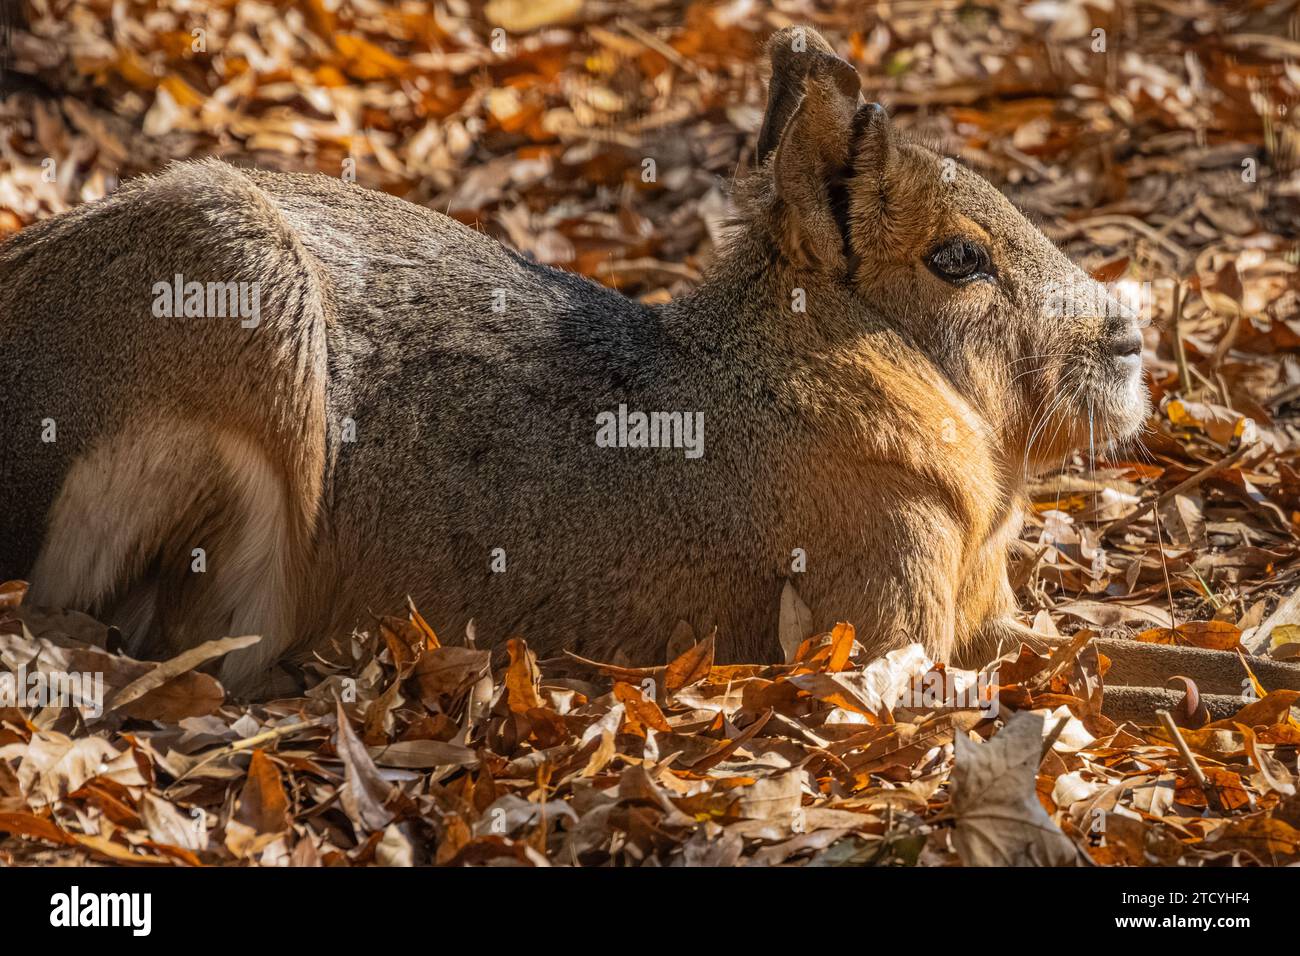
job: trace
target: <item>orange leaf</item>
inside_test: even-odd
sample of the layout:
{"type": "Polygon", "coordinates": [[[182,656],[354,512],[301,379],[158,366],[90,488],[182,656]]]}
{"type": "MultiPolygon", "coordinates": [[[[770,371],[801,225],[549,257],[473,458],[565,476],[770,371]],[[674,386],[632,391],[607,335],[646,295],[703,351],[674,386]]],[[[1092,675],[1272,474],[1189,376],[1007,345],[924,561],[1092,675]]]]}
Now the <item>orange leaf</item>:
{"type": "Polygon", "coordinates": [[[714,659],[714,649],[715,633],[691,647],[667,666],[664,677],[664,688],[666,693],[670,693],[703,679],[708,675],[714,659]]]}
{"type": "Polygon", "coordinates": [[[289,806],[278,768],[262,749],[254,749],[244,786],[240,794],[235,817],[259,834],[278,833],[289,828],[289,806]]]}
{"type": "Polygon", "coordinates": [[[545,705],[536,691],[539,675],[535,658],[523,640],[515,638],[508,641],[508,648],[510,663],[505,679],[509,707],[513,712],[522,714],[533,708],[541,708],[545,705]]]}
{"type": "Polygon", "coordinates": [[[427,622],[420,614],[412,601],[408,597],[408,608],[410,620],[423,635],[425,640],[425,650],[431,650],[441,646],[435,632],[427,622]]]}
{"type": "Polygon", "coordinates": [[[616,682],[613,691],[616,699],[624,704],[628,715],[633,717],[641,724],[661,732],[673,732],[657,703],[646,698],[640,688],[624,682],[616,682]]]}
{"type": "Polygon", "coordinates": [[[832,648],[828,665],[828,671],[835,672],[843,670],[848,664],[855,638],[855,630],[852,624],[842,622],[836,624],[832,632],[832,648]]]}
{"type": "Polygon", "coordinates": [[[346,69],[356,78],[362,80],[376,80],[405,75],[409,71],[408,64],[380,47],[361,37],[351,34],[337,34],[334,38],[336,48],[347,62],[346,69]]]}
{"type": "Polygon", "coordinates": [[[1284,722],[1289,713],[1289,709],[1300,699],[1300,692],[1289,690],[1278,690],[1248,704],[1230,718],[1213,722],[1209,727],[1233,730],[1238,723],[1249,727],[1270,727],[1284,722]]]}
{"type": "Polygon", "coordinates": [[[14,812],[10,813],[0,813],[0,831],[61,844],[71,844],[75,842],[73,837],[47,818],[39,817],[27,812],[14,812]]]}
{"type": "Polygon", "coordinates": [[[1141,642],[1168,645],[1180,644],[1178,632],[1174,629],[1164,628],[1151,628],[1136,635],[1135,640],[1141,642]]]}
{"type": "Polygon", "coordinates": [[[1235,625],[1225,621],[1206,621],[1202,622],[1187,622],[1178,626],[1177,632],[1187,644],[1200,648],[1216,650],[1230,650],[1238,646],[1241,632],[1235,625]]]}
{"type": "Polygon", "coordinates": [[[1241,632],[1234,624],[1222,621],[1201,621],[1199,622],[1187,622],[1172,629],[1159,627],[1146,630],[1137,635],[1135,639],[1142,642],[1169,645],[1190,646],[1204,649],[1219,650],[1232,650],[1238,646],[1241,632]]]}
{"type": "Polygon", "coordinates": [[[0,609],[7,609],[16,607],[20,605],[28,589],[27,581],[11,580],[0,584],[0,609]]]}

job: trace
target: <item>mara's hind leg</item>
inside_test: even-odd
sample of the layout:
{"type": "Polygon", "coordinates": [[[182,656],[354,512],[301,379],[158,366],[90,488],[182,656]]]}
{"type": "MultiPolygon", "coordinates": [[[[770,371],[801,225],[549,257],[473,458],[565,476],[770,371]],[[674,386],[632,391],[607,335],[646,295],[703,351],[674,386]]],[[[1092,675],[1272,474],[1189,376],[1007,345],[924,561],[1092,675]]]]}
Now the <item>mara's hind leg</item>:
{"type": "Polygon", "coordinates": [[[26,230],[0,249],[0,311],[7,339],[21,348],[0,349],[0,433],[31,437],[45,418],[58,424],[58,443],[25,445],[9,469],[26,504],[42,511],[40,530],[17,524],[25,539],[7,562],[31,562],[32,601],[100,613],[129,632],[133,650],[168,654],[223,635],[260,634],[262,643],[231,655],[222,663],[222,676],[236,691],[254,691],[269,675],[269,666],[300,635],[297,614],[309,581],[326,477],[327,281],[271,199],[241,172],[219,163],[199,161],[127,184],[112,196],[26,230]],[[47,295],[52,276],[66,286],[57,298],[47,295]]]}
{"type": "Polygon", "coordinates": [[[131,428],[102,442],[72,467],[51,512],[45,542],[32,575],[32,604],[84,608],[124,631],[131,654],[162,657],[218,636],[261,634],[261,643],[226,657],[220,674],[231,690],[255,692],[295,637],[295,601],[310,545],[296,533],[285,486],[265,453],[246,438],[193,423],[167,421],[131,428]]]}

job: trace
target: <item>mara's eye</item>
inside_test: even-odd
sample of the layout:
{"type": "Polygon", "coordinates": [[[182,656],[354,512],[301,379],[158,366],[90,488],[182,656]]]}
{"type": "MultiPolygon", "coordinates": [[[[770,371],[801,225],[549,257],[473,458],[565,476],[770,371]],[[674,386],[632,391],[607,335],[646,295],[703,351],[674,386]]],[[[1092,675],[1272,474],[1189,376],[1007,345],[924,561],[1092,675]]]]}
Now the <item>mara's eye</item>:
{"type": "Polygon", "coordinates": [[[952,283],[961,283],[980,278],[992,278],[992,269],[989,254],[982,245],[965,238],[953,238],[940,243],[924,258],[929,269],[942,279],[952,283]]]}

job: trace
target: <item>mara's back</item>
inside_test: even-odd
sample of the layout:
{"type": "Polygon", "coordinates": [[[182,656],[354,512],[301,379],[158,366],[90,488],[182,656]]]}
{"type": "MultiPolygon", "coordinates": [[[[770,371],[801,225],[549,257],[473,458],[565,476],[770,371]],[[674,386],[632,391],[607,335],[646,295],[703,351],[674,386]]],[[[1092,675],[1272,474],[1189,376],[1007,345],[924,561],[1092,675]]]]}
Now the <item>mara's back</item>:
{"type": "MultiPolygon", "coordinates": [[[[710,442],[708,461],[668,447],[631,455],[597,444],[597,415],[618,410],[698,413],[717,423],[725,389],[710,384],[709,366],[727,361],[702,355],[699,329],[682,328],[672,317],[570,273],[535,264],[487,237],[423,208],[317,177],[253,174],[327,275],[335,320],[328,328],[330,463],[322,566],[336,571],[332,582],[309,597],[302,614],[310,630],[334,630],[411,594],[436,626],[458,636],[472,617],[479,639],[491,644],[521,633],[545,653],[568,649],[616,656],[654,641],[663,644],[684,609],[735,591],[740,578],[714,590],[728,571],[709,558],[717,544],[744,553],[750,535],[720,510],[699,505],[712,483],[744,496],[748,481],[730,456],[710,442]]],[[[708,615],[691,625],[702,630],[718,622],[708,615]]]]}

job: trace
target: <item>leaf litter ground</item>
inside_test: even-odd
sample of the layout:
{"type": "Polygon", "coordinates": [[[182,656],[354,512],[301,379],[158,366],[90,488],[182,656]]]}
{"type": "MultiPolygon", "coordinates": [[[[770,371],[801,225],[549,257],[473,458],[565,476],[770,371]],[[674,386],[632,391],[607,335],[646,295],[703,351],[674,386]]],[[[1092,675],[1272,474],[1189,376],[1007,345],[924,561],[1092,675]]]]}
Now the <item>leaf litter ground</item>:
{"type": "MultiPolygon", "coordinates": [[[[1261,686],[1243,662],[1241,708],[1217,722],[1195,706],[1194,690],[1174,712],[1177,726],[1117,724],[1101,714],[1107,661],[1083,640],[1090,632],[1300,659],[1300,250],[1299,42],[1288,5],[1037,4],[1027,8],[832,2],[806,14],[861,69],[869,95],[891,105],[899,124],[997,181],[1079,264],[1139,302],[1150,316],[1144,359],[1157,409],[1139,446],[1075,455],[1035,482],[1015,579],[1026,617],[1042,633],[1081,636],[1052,657],[1019,648],[980,674],[947,669],[914,646],[873,659],[846,624],[791,647],[785,665],[717,665],[708,639],[649,670],[573,659],[537,662],[520,639],[496,658],[461,636],[434,635],[414,608],[333,644],[304,671],[305,694],[254,704],[230,700],[208,670],[244,638],[227,638],[162,664],[123,657],[117,633],[80,614],[25,607],[16,581],[0,595],[0,660],[11,672],[103,672],[105,710],[0,708],[0,862],[160,865],[569,864],[931,865],[1004,863],[1271,865],[1300,862],[1295,693],[1261,686]]],[[[449,213],[532,255],[654,303],[691,288],[727,231],[729,180],[748,165],[762,106],[761,40],[786,18],[749,3],[625,5],[493,0],[485,6],[314,2],[190,6],[163,0],[148,8],[34,0],[12,37],[16,92],[0,101],[0,235],[109,192],[123,179],[193,155],[346,176],[449,213]]]]}

